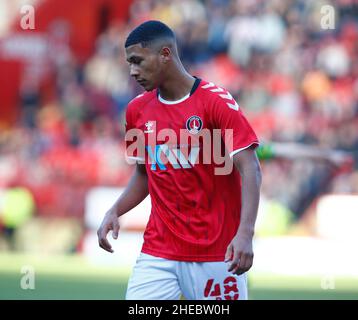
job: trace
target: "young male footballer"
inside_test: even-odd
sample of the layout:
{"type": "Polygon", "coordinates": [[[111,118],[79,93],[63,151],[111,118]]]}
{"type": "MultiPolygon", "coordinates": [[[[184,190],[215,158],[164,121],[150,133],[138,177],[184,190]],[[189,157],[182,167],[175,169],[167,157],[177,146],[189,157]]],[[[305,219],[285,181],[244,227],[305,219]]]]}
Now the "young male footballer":
{"type": "Polygon", "coordinates": [[[174,33],[168,26],[158,21],[147,21],[135,28],[129,35],[125,44],[126,57],[129,64],[130,74],[145,89],[145,93],[135,98],[129,103],[126,114],[126,133],[131,136],[136,135],[136,139],[127,139],[127,155],[137,160],[136,169],[126,189],[105,216],[97,233],[100,247],[109,252],[114,252],[106,236],[110,230],[117,239],[119,228],[118,218],[137,205],[149,194],[152,206],[151,213],[144,235],[144,243],[128,284],[126,299],[167,300],[177,299],[182,295],[187,299],[239,300],[248,298],[246,273],[253,264],[253,239],[260,194],[261,172],[255,149],[259,144],[257,137],[238,105],[229,92],[213,83],[192,76],[184,68],[179,57],[174,33]],[[137,143],[138,150],[128,152],[133,143],[137,143]]]}

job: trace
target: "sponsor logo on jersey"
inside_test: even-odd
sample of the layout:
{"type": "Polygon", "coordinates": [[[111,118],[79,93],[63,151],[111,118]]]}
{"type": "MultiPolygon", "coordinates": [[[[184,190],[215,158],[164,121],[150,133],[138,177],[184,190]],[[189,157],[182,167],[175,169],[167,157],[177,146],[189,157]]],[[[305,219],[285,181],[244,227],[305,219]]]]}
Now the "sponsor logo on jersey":
{"type": "Polygon", "coordinates": [[[153,129],[152,128],[154,123],[151,121],[149,121],[145,123],[146,130],[144,130],[144,133],[153,133],[153,129]]]}
{"type": "Polygon", "coordinates": [[[188,131],[192,134],[197,134],[201,130],[203,126],[203,122],[199,116],[194,115],[189,118],[188,119],[186,122],[186,127],[188,131]]]}
{"type": "Polygon", "coordinates": [[[186,156],[184,151],[179,148],[169,148],[169,146],[165,144],[161,144],[154,147],[146,146],[147,151],[150,158],[151,170],[157,171],[157,165],[160,170],[166,170],[167,166],[164,164],[170,163],[174,169],[186,169],[193,168],[197,162],[198,157],[200,149],[200,147],[191,147],[190,153],[186,156]]]}

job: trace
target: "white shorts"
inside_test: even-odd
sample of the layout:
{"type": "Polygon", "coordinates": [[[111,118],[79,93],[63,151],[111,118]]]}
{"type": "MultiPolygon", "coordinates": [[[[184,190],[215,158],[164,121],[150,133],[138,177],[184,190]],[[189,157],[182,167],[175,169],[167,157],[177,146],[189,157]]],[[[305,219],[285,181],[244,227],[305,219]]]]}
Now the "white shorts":
{"type": "Polygon", "coordinates": [[[223,262],[183,262],[170,260],[141,253],[136,263],[129,281],[126,296],[126,300],[176,300],[182,297],[189,300],[246,300],[248,296],[247,291],[247,274],[235,275],[227,271],[227,263],[223,262]]]}

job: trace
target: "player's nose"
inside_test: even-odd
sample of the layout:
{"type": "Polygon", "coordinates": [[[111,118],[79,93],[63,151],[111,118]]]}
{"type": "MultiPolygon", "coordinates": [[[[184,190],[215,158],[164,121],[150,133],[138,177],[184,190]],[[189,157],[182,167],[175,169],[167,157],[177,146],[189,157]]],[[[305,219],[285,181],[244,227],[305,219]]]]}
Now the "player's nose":
{"type": "Polygon", "coordinates": [[[135,78],[139,76],[139,71],[137,67],[132,65],[130,68],[130,75],[131,77],[135,77],[135,78]]]}

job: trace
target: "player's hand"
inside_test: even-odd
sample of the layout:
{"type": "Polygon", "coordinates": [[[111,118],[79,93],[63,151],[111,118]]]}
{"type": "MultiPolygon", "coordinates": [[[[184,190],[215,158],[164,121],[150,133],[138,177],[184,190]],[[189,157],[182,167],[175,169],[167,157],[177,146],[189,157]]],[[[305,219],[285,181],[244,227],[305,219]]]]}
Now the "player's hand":
{"type": "Polygon", "coordinates": [[[114,251],[111,245],[107,239],[107,236],[108,232],[112,230],[112,235],[113,239],[117,239],[119,230],[119,225],[118,218],[114,210],[109,210],[106,214],[101,224],[101,225],[97,231],[99,246],[103,249],[111,253],[115,252],[114,251]]]}
{"type": "Polygon", "coordinates": [[[238,232],[238,233],[233,239],[229,245],[226,252],[225,258],[225,262],[229,262],[228,271],[238,275],[242,274],[248,271],[252,267],[253,261],[253,255],[252,236],[247,234],[238,232]]]}

